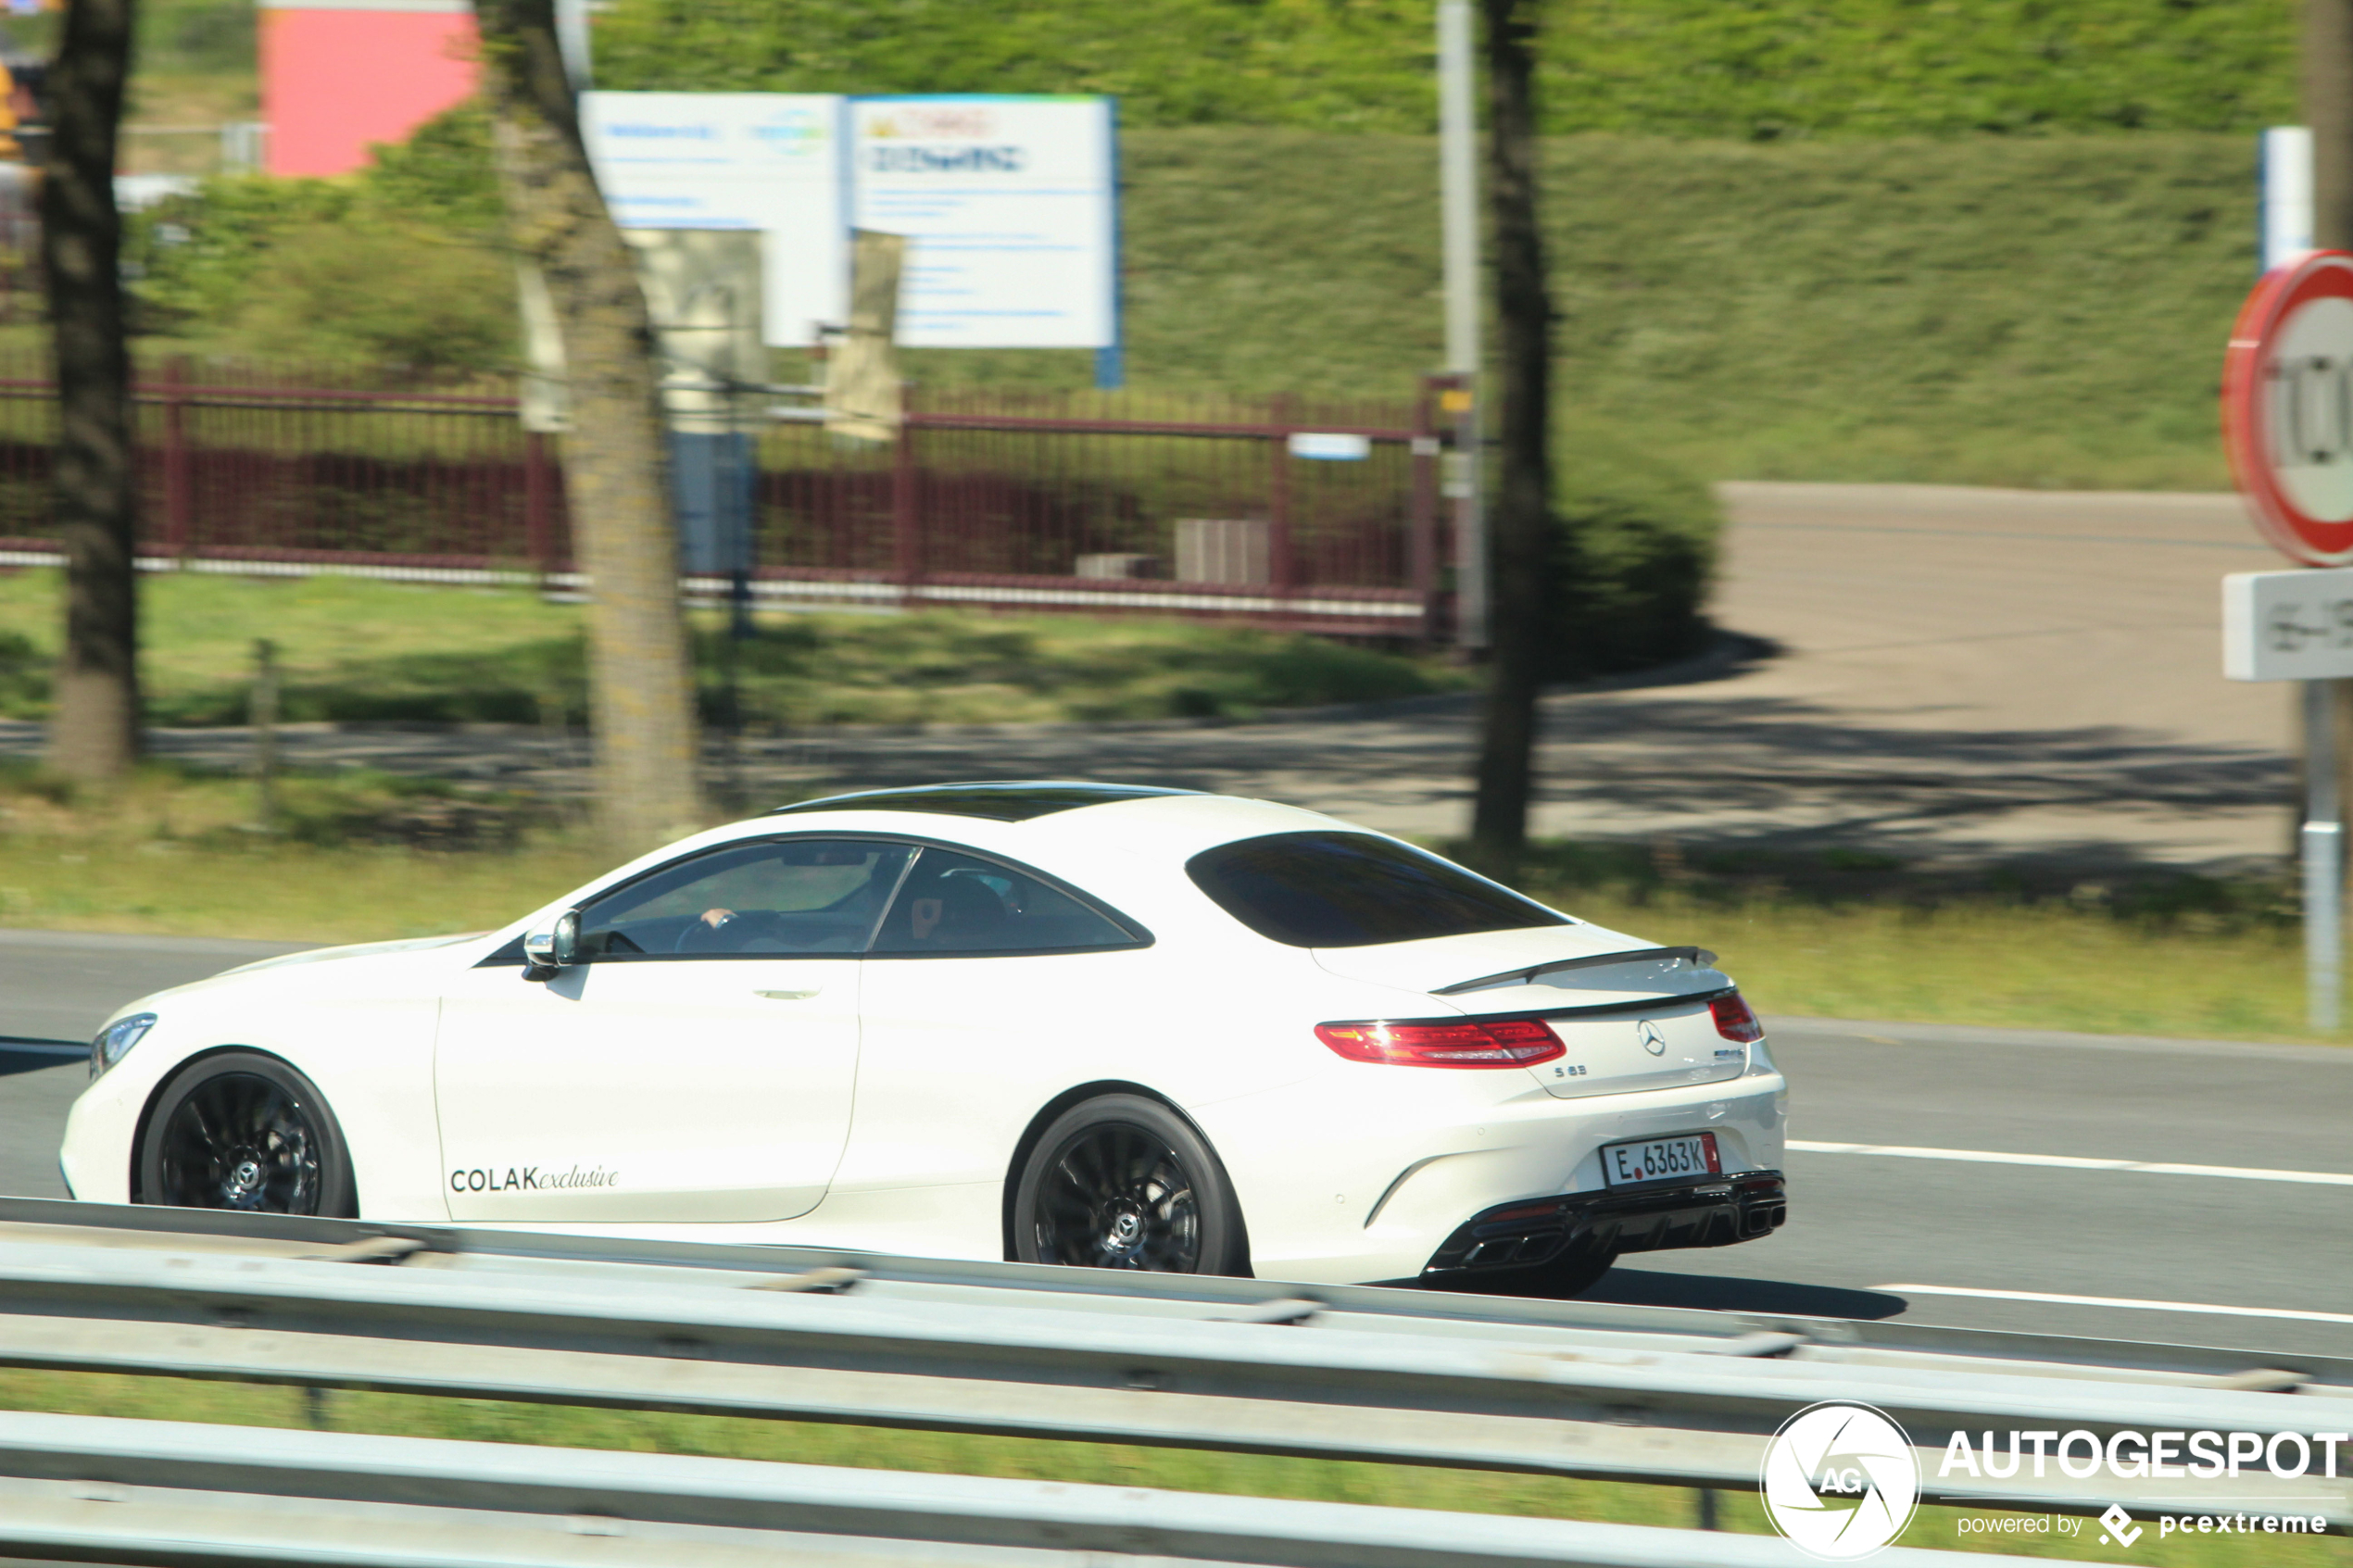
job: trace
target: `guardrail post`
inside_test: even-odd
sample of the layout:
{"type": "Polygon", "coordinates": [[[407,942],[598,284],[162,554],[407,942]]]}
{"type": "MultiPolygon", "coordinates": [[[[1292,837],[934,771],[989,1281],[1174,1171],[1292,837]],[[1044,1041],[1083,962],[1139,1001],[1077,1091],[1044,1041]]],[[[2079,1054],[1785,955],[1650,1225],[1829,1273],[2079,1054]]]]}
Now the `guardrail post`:
{"type": "Polygon", "coordinates": [[[1297,581],[1290,530],[1289,440],[1293,413],[1291,397],[1286,394],[1277,394],[1270,401],[1268,433],[1269,436],[1268,545],[1270,579],[1277,598],[1290,597],[1297,581]]]}
{"type": "Polygon", "coordinates": [[[191,458],[185,429],[185,412],[188,402],[189,362],[185,356],[173,355],[164,362],[162,383],[163,553],[176,562],[189,555],[193,506],[191,458]]]}
{"type": "Polygon", "coordinates": [[[923,571],[920,508],[918,492],[919,476],[915,461],[915,429],[906,383],[900,385],[900,416],[894,452],[892,493],[894,560],[895,573],[901,588],[902,602],[912,607],[923,571]]]}
{"type": "Polygon", "coordinates": [[[1408,547],[1409,582],[1421,601],[1419,641],[1427,647],[1438,638],[1438,530],[1440,440],[1435,415],[1436,388],[1431,378],[1424,377],[1416,404],[1411,445],[1411,487],[1408,547]]]}

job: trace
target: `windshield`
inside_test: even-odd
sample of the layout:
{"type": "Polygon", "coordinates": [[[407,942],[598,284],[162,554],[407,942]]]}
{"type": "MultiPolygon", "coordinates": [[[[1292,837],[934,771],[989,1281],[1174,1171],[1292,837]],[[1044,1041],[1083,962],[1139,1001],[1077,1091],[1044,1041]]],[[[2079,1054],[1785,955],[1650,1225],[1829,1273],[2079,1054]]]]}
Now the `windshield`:
{"type": "Polygon", "coordinates": [[[1302,947],[1348,947],[1460,935],[1574,923],[1565,917],[1435,855],[1373,834],[1335,832],[1300,832],[1241,840],[1201,853],[1187,862],[1187,872],[1209,897],[1251,930],[1277,942],[1302,947]]]}

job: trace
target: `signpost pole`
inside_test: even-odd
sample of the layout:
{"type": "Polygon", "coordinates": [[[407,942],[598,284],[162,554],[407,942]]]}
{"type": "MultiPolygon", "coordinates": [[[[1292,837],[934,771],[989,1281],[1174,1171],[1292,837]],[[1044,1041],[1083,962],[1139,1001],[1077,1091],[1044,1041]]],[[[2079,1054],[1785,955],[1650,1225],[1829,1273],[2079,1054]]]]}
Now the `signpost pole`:
{"type": "Polygon", "coordinates": [[[2342,892],[2344,881],[2343,836],[2334,726],[2334,682],[2315,680],[2301,683],[2308,751],[2305,762],[2305,813],[2299,834],[2309,1026],[2316,1031],[2334,1031],[2340,1023],[2342,997],[2342,892]]]}
{"type": "MultiPolygon", "coordinates": [[[[2344,794],[2337,734],[2346,680],[2353,675],[2353,433],[2348,433],[2346,376],[2353,362],[2353,252],[2322,249],[2282,257],[2258,282],[2233,326],[2224,359],[2221,408],[2225,451],[2257,531],[2306,571],[2232,575],[2225,585],[2225,671],[2233,679],[2299,682],[2305,775],[2297,837],[2303,900],[2309,1025],[2317,1032],[2335,1032],[2343,1015],[2344,794]]],[[[2292,208],[2295,159],[2267,145],[2268,194],[2292,208]]],[[[2291,210],[2266,230],[2266,245],[2293,238],[2291,210]]]]}

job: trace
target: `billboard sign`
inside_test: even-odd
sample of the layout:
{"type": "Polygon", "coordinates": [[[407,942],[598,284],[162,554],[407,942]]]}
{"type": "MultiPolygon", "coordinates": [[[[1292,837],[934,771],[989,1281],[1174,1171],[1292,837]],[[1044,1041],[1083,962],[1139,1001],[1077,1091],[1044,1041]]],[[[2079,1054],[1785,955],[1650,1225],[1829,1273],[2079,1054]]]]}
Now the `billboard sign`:
{"type": "Polygon", "coordinates": [[[764,333],[771,345],[803,345],[812,341],[814,323],[840,323],[848,309],[847,234],[849,220],[840,136],[842,99],[825,94],[589,92],[581,95],[583,131],[598,181],[616,220],[625,229],[752,229],[763,233],[764,333]]]}
{"type": "Polygon", "coordinates": [[[911,242],[898,340],[906,346],[1107,348],[1117,344],[1115,140],[1112,100],[1101,97],[937,95],[858,97],[849,101],[850,196],[855,227],[906,235],[911,242]]]}
{"type": "Polygon", "coordinates": [[[1115,131],[1111,98],[985,95],[857,97],[814,94],[590,92],[582,95],[584,137],[608,203],[624,229],[751,228],[765,233],[765,332],[771,345],[808,345],[817,322],[837,327],[849,320],[851,229],[905,235],[910,243],[898,341],[905,346],[1115,349],[1119,342],[1115,131]]]}

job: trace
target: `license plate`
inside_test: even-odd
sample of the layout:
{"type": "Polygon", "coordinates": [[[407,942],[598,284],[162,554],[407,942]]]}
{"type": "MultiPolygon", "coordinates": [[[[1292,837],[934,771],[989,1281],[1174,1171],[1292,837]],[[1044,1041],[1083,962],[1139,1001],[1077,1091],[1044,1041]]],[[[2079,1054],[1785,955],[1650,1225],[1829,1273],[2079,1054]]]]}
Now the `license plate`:
{"type": "Polygon", "coordinates": [[[1721,1173],[1715,1133],[1708,1133],[1604,1146],[1601,1154],[1605,1185],[1617,1186],[1721,1173]]]}

